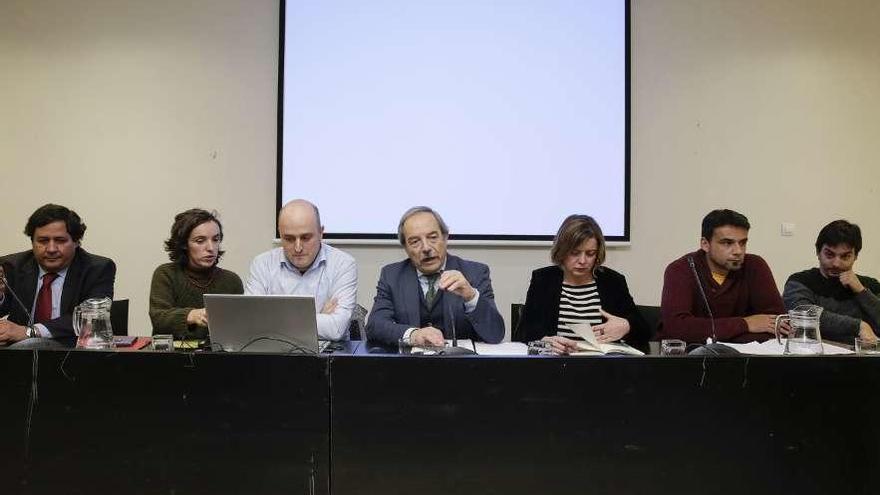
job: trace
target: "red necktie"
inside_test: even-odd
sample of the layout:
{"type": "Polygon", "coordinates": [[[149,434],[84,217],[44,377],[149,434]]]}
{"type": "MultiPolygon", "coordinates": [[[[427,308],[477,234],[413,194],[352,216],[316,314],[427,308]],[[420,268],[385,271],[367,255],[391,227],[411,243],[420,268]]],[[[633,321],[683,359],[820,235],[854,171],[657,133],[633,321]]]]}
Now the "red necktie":
{"type": "Polygon", "coordinates": [[[38,294],[34,317],[36,323],[42,323],[51,320],[52,312],[52,291],[51,286],[54,280],[58,277],[58,273],[47,273],[43,275],[41,287],[38,294]]]}

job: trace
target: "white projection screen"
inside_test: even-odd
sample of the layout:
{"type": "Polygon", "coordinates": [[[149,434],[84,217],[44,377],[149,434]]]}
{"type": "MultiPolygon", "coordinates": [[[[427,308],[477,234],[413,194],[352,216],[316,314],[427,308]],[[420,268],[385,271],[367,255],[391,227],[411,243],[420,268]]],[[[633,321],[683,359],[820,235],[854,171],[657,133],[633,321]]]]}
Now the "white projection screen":
{"type": "Polygon", "coordinates": [[[394,239],[400,215],[411,206],[426,205],[436,209],[449,225],[453,239],[522,241],[551,240],[562,220],[572,212],[594,215],[609,241],[629,241],[629,125],[629,4],[628,0],[286,0],[281,3],[277,201],[279,207],[293,198],[307,198],[319,206],[328,239],[394,239]]]}

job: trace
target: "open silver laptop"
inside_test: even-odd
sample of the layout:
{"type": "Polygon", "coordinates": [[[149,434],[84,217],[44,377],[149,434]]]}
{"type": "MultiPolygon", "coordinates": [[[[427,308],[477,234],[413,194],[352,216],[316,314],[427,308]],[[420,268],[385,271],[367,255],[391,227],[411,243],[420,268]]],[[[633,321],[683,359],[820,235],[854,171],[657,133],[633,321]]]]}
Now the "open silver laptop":
{"type": "Polygon", "coordinates": [[[317,331],[316,311],[314,298],[310,296],[278,295],[249,295],[205,294],[204,300],[209,318],[209,331],[212,349],[233,352],[314,353],[320,352],[317,331]]]}

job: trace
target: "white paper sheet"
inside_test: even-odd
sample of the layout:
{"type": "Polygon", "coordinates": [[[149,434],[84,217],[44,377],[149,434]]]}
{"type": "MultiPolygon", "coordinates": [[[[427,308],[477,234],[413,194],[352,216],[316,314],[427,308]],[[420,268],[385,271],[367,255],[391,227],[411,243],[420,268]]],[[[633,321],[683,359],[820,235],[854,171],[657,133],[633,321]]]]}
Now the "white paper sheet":
{"type": "MultiPolygon", "coordinates": [[[[780,345],[775,339],[771,339],[762,343],[757,342],[753,342],[741,344],[733,343],[722,343],[744,354],[782,356],[784,351],[784,342],[780,345]]],[[[823,343],[823,351],[824,355],[833,355],[854,354],[854,351],[828,343],[823,343]]]]}
{"type": "Polygon", "coordinates": [[[497,344],[490,344],[479,342],[474,342],[475,351],[480,355],[505,356],[523,356],[528,355],[528,347],[526,344],[519,342],[504,342],[497,344]]]}

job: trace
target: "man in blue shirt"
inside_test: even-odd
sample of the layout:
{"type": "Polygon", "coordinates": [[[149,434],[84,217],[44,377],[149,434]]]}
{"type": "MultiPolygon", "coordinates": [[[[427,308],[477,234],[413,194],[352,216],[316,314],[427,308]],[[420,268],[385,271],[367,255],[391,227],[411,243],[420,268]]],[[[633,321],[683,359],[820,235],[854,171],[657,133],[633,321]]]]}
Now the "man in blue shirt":
{"type": "Polygon", "coordinates": [[[258,255],[251,264],[250,275],[245,287],[245,294],[260,295],[278,294],[314,296],[316,305],[318,337],[327,340],[348,340],[347,331],[356,302],[357,292],[357,269],[354,257],[322,242],[323,232],[318,208],[308,201],[297,199],[286,204],[279,213],[277,223],[282,246],[258,255]]]}

